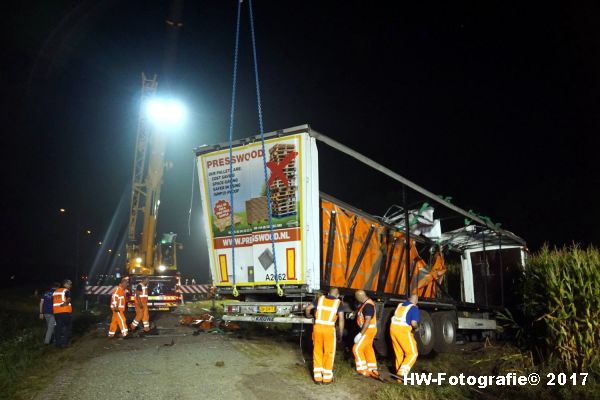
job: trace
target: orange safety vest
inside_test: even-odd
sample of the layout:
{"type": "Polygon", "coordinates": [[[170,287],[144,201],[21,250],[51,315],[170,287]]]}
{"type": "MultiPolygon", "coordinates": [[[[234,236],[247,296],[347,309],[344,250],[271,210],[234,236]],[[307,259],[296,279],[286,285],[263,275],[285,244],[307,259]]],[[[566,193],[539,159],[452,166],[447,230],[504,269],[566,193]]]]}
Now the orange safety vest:
{"type": "Polygon", "coordinates": [[[66,296],[67,288],[57,288],[53,293],[53,314],[66,313],[72,313],[72,306],[70,302],[66,305],[62,305],[67,301],[66,296]]]}
{"type": "Polygon", "coordinates": [[[401,304],[398,305],[395,312],[391,322],[393,325],[404,326],[411,326],[411,325],[406,319],[408,313],[411,308],[415,306],[415,305],[411,303],[411,304],[404,306],[401,304]]]}
{"type": "Polygon", "coordinates": [[[142,304],[146,305],[148,301],[148,286],[145,286],[140,283],[139,286],[143,289],[140,291],[136,290],[136,293],[137,295],[140,299],[142,303],[142,304]]]}
{"type": "MultiPolygon", "coordinates": [[[[364,308],[367,304],[371,304],[375,309],[375,304],[373,300],[369,298],[365,302],[361,304],[357,313],[357,322],[358,326],[362,329],[364,325],[365,321],[365,317],[362,313],[362,312],[364,308]]],[[[376,314],[375,312],[371,319],[369,324],[368,329],[375,329],[377,328],[376,321],[376,314]]]]}
{"type": "Polygon", "coordinates": [[[329,299],[325,296],[321,296],[318,301],[315,314],[315,325],[335,326],[336,321],[337,319],[338,309],[341,302],[339,299],[329,299]]]}
{"type": "Polygon", "coordinates": [[[122,311],[124,311],[125,307],[125,294],[123,289],[119,285],[112,294],[111,301],[111,308],[117,308],[122,311]]]}

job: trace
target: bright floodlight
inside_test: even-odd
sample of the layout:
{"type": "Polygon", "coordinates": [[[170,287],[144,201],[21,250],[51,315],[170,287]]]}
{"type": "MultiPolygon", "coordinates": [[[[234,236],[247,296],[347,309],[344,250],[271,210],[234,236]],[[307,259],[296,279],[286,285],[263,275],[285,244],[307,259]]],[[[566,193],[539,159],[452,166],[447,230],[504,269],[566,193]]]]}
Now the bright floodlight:
{"type": "Polygon", "coordinates": [[[180,127],[186,119],[187,111],[183,103],[173,99],[169,99],[153,98],[146,103],[146,113],[151,122],[157,127],[161,129],[174,129],[180,127]]]}
{"type": "Polygon", "coordinates": [[[166,270],[166,267],[164,265],[160,265],[158,269],[162,272],[166,270]]]}

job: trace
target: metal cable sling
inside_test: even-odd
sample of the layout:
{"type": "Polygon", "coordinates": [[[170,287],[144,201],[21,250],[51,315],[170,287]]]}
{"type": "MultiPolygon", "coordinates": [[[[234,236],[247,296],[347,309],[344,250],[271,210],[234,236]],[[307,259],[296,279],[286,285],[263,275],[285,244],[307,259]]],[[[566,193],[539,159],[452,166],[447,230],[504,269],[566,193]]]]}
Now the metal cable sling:
{"type": "Polygon", "coordinates": [[[275,249],[275,244],[272,217],[272,209],[270,188],[268,182],[267,167],[265,145],[264,130],[262,110],[259,80],[258,65],[255,34],[253,12],[252,0],[249,0],[249,11],[251,32],[254,72],[255,76],[256,92],[259,126],[263,156],[263,167],[266,190],[267,197],[269,224],[272,250],[273,254],[274,276],[278,296],[283,296],[284,292],[279,283],[279,278],[277,268],[277,263],[275,249]]]}
{"type": "Polygon", "coordinates": [[[232,95],[230,114],[229,137],[229,185],[231,209],[230,216],[231,229],[232,269],[232,281],[233,285],[232,292],[233,296],[237,297],[239,293],[236,286],[235,259],[235,236],[234,229],[235,225],[234,214],[233,176],[232,155],[234,121],[237,79],[238,54],[239,52],[239,42],[240,22],[241,6],[242,0],[238,0],[237,15],[235,42],[233,72],[232,95]]]}

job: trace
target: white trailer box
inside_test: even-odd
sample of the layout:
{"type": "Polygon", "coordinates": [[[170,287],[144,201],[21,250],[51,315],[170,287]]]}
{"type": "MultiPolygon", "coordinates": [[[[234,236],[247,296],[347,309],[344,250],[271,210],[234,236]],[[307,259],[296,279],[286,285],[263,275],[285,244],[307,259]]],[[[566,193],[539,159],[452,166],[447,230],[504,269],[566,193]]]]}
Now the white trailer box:
{"type": "Polygon", "coordinates": [[[235,143],[230,157],[229,148],[216,146],[196,148],[205,229],[208,245],[212,278],[215,286],[222,289],[236,285],[240,287],[274,285],[277,279],[280,285],[291,285],[303,291],[310,292],[319,288],[319,220],[318,163],[315,139],[308,135],[308,126],[282,130],[275,135],[271,134],[265,141],[268,183],[271,193],[272,222],[275,241],[275,257],[273,257],[268,211],[262,143],[259,137],[235,143]],[[233,247],[231,228],[233,214],[235,244],[233,247]],[[233,179],[230,185],[230,167],[233,167],[233,179]],[[233,205],[231,199],[231,190],[233,190],[233,205]]]}

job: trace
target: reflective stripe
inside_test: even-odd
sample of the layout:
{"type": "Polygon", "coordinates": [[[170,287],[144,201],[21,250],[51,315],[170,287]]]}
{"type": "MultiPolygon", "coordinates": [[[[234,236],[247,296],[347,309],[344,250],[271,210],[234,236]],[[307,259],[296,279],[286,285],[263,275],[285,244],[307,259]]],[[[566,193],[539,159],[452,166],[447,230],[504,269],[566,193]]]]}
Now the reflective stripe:
{"type": "Polygon", "coordinates": [[[408,332],[407,333],[408,339],[411,346],[411,350],[413,354],[413,356],[408,361],[404,361],[409,365],[406,365],[406,369],[407,368],[409,372],[411,367],[410,365],[412,364],[413,364],[417,357],[418,353],[417,349],[415,349],[415,340],[410,331],[408,332]]]}
{"type": "Polygon", "coordinates": [[[121,310],[125,310],[125,297],[123,291],[123,289],[119,286],[117,286],[112,294],[111,300],[111,306],[115,307],[121,310]]]}
{"type": "Polygon", "coordinates": [[[137,290],[137,288],[136,287],[135,294],[136,296],[140,298],[148,298],[148,286],[145,286],[140,283],[139,285],[142,289],[141,291],[137,290]]]}
{"type": "Polygon", "coordinates": [[[331,307],[320,305],[320,308],[324,310],[333,311],[337,311],[337,307],[331,307]]]}
{"type": "Polygon", "coordinates": [[[362,335],[359,340],[354,347],[353,351],[355,356],[356,367],[357,371],[359,371],[367,369],[366,362],[366,360],[363,360],[360,356],[360,348],[365,339],[366,335],[362,335]]]}
{"type": "Polygon", "coordinates": [[[337,318],[337,312],[339,308],[340,303],[340,299],[328,299],[324,296],[320,296],[318,302],[315,314],[315,324],[331,326],[334,326],[337,318]],[[328,304],[333,301],[333,305],[326,305],[325,304],[326,300],[328,304]]]}
{"type": "MultiPolygon", "coordinates": [[[[361,329],[364,325],[366,319],[362,312],[365,306],[368,304],[372,305],[374,307],[374,311],[376,309],[376,305],[372,299],[368,298],[364,303],[362,303],[358,310],[357,315],[357,324],[361,329]]],[[[368,329],[372,329],[377,327],[376,322],[376,313],[375,311],[369,323],[368,329]]]]}
{"type": "Polygon", "coordinates": [[[67,290],[66,288],[57,288],[53,293],[53,313],[57,314],[60,313],[72,313],[72,308],[71,304],[67,302],[66,294],[67,290]]]}
{"type": "Polygon", "coordinates": [[[402,306],[403,305],[399,304],[396,310],[395,314],[398,312],[401,307],[403,308],[403,312],[401,316],[399,317],[395,315],[392,318],[392,324],[402,326],[411,326],[406,322],[406,318],[409,311],[414,305],[410,304],[406,306],[402,306]]]}

